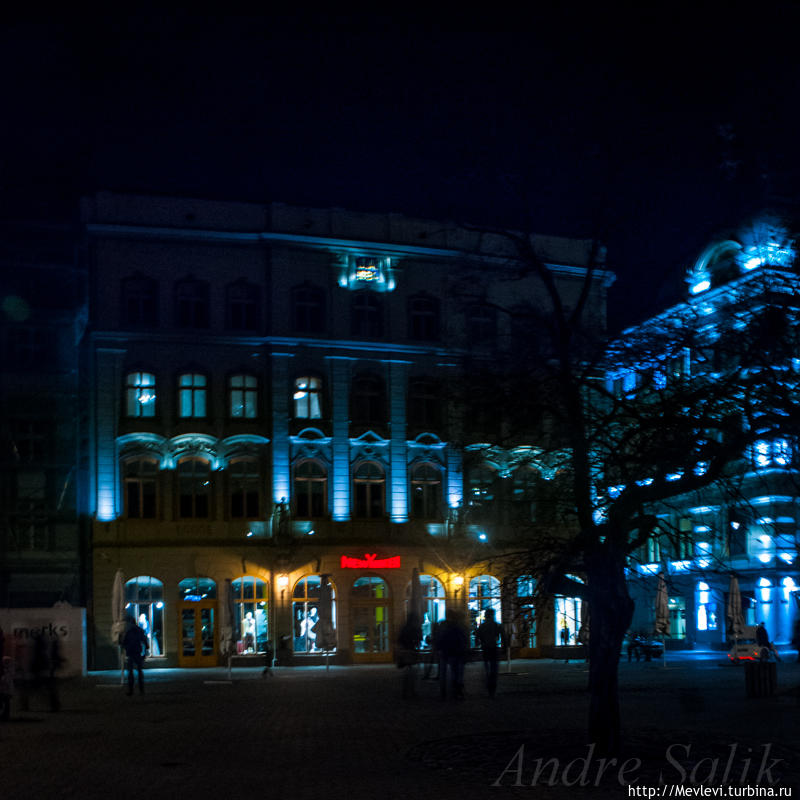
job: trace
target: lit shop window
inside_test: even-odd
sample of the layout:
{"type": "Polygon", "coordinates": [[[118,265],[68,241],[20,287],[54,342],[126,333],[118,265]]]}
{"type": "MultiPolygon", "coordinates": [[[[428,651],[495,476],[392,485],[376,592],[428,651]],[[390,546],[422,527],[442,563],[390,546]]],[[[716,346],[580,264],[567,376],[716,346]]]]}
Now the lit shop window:
{"type": "Polygon", "coordinates": [[[294,419],[321,419],[322,415],[321,404],[322,382],[320,378],[311,376],[304,376],[296,379],[294,385],[293,401],[294,419]]]}
{"type": "Polygon", "coordinates": [[[579,644],[578,635],[581,625],[581,618],[583,603],[581,598],[574,597],[555,596],[555,604],[556,646],[569,646],[579,644]]]}
{"type": "Polygon", "coordinates": [[[537,623],[535,605],[535,599],[536,581],[531,575],[524,575],[517,578],[517,594],[515,612],[512,616],[512,627],[514,641],[521,647],[533,648],[537,646],[536,634],[537,623]]]}
{"type": "Polygon", "coordinates": [[[156,383],[154,374],[143,372],[134,372],[128,374],[126,378],[126,415],[131,418],[155,417],[156,393],[156,383]]]}
{"type": "Polygon", "coordinates": [[[700,581],[697,585],[697,629],[701,631],[710,630],[716,630],[718,626],[718,620],[716,607],[716,603],[712,601],[712,595],[709,585],[705,582],[700,581]]]}
{"type": "MultiPolygon", "coordinates": [[[[446,607],[444,586],[440,580],[430,574],[419,574],[421,592],[423,613],[422,628],[423,639],[422,648],[432,648],[435,627],[445,619],[446,607]]],[[[406,608],[411,597],[411,583],[406,590],[406,608]]]]}
{"type": "MultiPolygon", "coordinates": [[[[316,640],[321,632],[319,628],[322,598],[321,575],[311,575],[301,579],[294,587],[292,605],[294,645],[294,652],[299,653],[321,652],[316,640]]],[[[332,626],[336,629],[336,605],[334,587],[330,585],[331,618],[332,626]]]]}
{"type": "Polygon", "coordinates": [[[236,419],[253,419],[257,417],[258,409],[258,401],[257,378],[251,375],[232,375],[229,380],[230,417],[236,419]]]}
{"type": "Polygon", "coordinates": [[[134,619],[144,632],[148,641],[150,656],[155,657],[164,655],[164,616],[163,583],[157,579],[149,576],[140,576],[127,581],[125,588],[126,614],[134,619]]]}
{"type": "Polygon", "coordinates": [[[468,604],[471,637],[473,646],[480,646],[477,637],[477,627],[485,621],[487,610],[493,610],[496,622],[501,623],[501,585],[498,579],[489,575],[480,575],[470,579],[469,585],[468,604]]]}
{"type": "Polygon", "coordinates": [[[234,636],[237,654],[264,653],[269,640],[268,629],[268,585],[266,581],[253,576],[242,576],[232,581],[234,636]]]}
{"type": "Polygon", "coordinates": [[[364,576],[355,580],[351,593],[351,619],[353,643],[353,652],[357,654],[384,653],[391,649],[390,638],[390,606],[388,584],[378,576],[364,576]]]}

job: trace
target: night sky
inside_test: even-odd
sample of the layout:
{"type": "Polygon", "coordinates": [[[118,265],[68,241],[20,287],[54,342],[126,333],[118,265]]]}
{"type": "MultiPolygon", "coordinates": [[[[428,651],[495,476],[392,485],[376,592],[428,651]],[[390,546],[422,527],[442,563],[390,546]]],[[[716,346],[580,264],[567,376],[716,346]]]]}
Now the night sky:
{"type": "Polygon", "coordinates": [[[9,18],[0,31],[4,103],[0,157],[3,210],[12,214],[46,203],[50,214],[69,209],[81,193],[105,189],[398,212],[467,222],[521,226],[546,233],[601,237],[608,245],[608,264],[619,276],[611,301],[619,325],[681,298],[683,274],[709,238],[765,206],[795,201],[800,173],[800,147],[796,144],[800,103],[799,12],[790,4],[711,6],[684,12],[667,5],[633,12],[566,3],[564,13],[502,20],[458,18],[459,29],[432,17],[208,17],[176,13],[41,22],[9,18]]]}

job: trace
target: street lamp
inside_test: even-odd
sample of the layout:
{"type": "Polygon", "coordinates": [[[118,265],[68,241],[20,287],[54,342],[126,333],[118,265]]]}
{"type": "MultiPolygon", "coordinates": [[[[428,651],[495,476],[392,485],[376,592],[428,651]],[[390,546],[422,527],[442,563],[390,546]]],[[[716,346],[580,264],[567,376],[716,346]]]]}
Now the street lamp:
{"type": "Polygon", "coordinates": [[[287,574],[282,574],[277,576],[277,585],[280,590],[281,594],[281,604],[283,604],[285,591],[288,587],[289,582],[289,578],[287,574]]]}

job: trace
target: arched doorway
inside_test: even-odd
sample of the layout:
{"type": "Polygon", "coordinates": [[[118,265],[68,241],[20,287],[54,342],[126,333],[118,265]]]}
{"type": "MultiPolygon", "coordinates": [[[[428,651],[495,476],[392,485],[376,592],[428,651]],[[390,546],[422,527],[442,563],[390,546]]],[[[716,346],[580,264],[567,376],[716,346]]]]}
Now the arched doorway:
{"type": "Polygon", "coordinates": [[[179,582],[179,598],[180,642],[178,656],[178,664],[182,667],[211,667],[217,664],[216,584],[212,579],[201,577],[185,578],[179,582]]]}
{"type": "Polygon", "coordinates": [[[392,660],[391,602],[388,585],[380,576],[368,575],[355,579],[351,592],[351,623],[353,654],[353,660],[358,663],[373,662],[387,662],[392,660]]]}

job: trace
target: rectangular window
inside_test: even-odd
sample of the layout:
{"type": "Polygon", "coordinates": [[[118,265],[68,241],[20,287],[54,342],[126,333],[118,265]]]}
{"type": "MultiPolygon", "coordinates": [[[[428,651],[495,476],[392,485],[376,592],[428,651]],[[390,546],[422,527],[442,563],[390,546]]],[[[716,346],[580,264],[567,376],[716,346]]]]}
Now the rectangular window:
{"type": "Polygon", "coordinates": [[[185,374],[180,376],[179,383],[179,417],[184,418],[206,418],[206,377],[201,374],[185,374]]]}
{"type": "Polygon", "coordinates": [[[257,417],[257,379],[250,375],[235,375],[230,378],[230,417],[237,418],[253,419],[257,417]]]}

